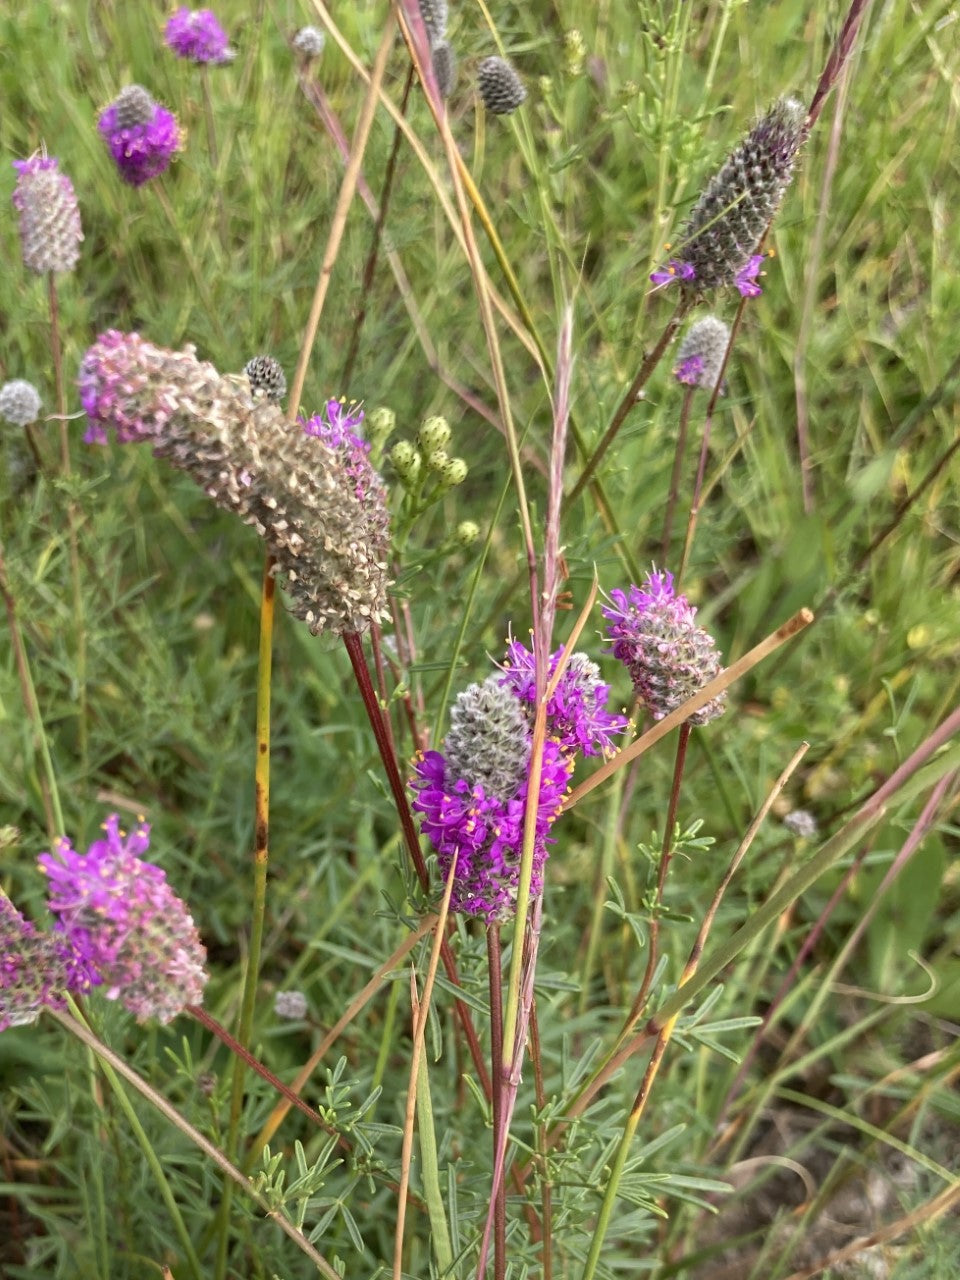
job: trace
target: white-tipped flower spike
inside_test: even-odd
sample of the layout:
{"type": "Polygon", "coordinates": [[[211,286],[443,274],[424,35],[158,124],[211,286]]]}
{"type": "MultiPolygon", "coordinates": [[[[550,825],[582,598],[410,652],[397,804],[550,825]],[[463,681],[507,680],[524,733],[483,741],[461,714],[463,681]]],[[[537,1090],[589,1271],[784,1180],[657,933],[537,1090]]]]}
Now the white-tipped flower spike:
{"type": "Polygon", "coordinates": [[[446,34],[448,19],[448,9],[447,0],[418,0],[419,10],[432,44],[442,40],[446,34]]]}
{"type": "Polygon", "coordinates": [[[36,421],[40,413],[42,401],[34,385],[24,380],[16,379],[4,384],[0,390],[0,418],[13,425],[26,426],[36,421]]]}
{"type": "Polygon", "coordinates": [[[698,292],[722,286],[736,286],[743,296],[756,296],[762,291],[755,282],[763,257],[754,253],[762,236],[780,206],[792,176],[797,154],[807,134],[807,112],[804,105],[796,99],[780,98],[734,150],[703,192],[678,237],[676,258],[650,276],[654,284],[682,283],[686,288],[698,292]]]}
{"type": "Polygon", "coordinates": [[[513,692],[501,684],[499,675],[492,675],[481,684],[472,684],[458,695],[451,711],[451,726],[442,746],[451,776],[465,781],[471,786],[482,785],[487,796],[506,799],[516,791],[525,773],[530,753],[529,727],[522,705],[513,692]]]}
{"type": "Polygon", "coordinates": [[[19,215],[19,225],[23,263],[28,269],[38,274],[70,272],[79,261],[79,244],[84,239],[76,196],[69,178],[59,172],[58,159],[38,153],[28,160],[12,162],[19,177],[11,200],[19,215]]]}
{"type": "Polygon", "coordinates": [[[444,100],[450,97],[456,85],[458,69],[456,55],[450,43],[444,39],[434,42],[431,52],[433,69],[441,96],[444,100]]]}
{"type": "Polygon", "coordinates": [[[715,316],[709,315],[693,323],[679,345],[674,373],[679,383],[712,391],[719,378],[730,337],[730,327],[715,316]]]}
{"type": "Polygon", "coordinates": [[[254,393],[262,392],[269,401],[279,404],[286,392],[287,384],[283,368],[277,360],[269,355],[258,355],[247,362],[244,369],[254,393]]]}
{"type": "Polygon", "coordinates": [[[510,63],[499,57],[485,58],[479,65],[477,73],[479,93],[487,109],[495,115],[510,114],[521,105],[526,97],[526,90],[519,76],[510,63]]]}
{"type": "Polygon", "coordinates": [[[311,26],[305,26],[298,31],[294,37],[293,46],[304,58],[313,59],[321,55],[325,46],[325,33],[317,27],[311,26]]]}

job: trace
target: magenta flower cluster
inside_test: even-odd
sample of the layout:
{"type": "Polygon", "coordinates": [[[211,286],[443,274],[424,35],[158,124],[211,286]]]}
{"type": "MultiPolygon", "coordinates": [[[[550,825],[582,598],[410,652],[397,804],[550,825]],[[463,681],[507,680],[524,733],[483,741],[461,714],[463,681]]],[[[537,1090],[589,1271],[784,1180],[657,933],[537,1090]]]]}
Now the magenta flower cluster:
{"type": "Polygon", "coordinates": [[[44,1007],[62,1008],[67,993],[81,993],[100,985],[108,998],[118,1000],[141,1021],[151,1017],[167,1023],[187,1005],[200,1003],[206,979],[204,947],[188,910],[167,883],[164,870],[140,858],[149,848],[149,826],[141,820],[129,833],[122,831],[116,813],[106,820],[101,838],[93,842],[85,854],[78,853],[65,837],[56,841],[53,852],[42,854],[37,861],[48,880],[48,905],[57,922],[45,932],[24,919],[9,901],[0,894],[0,1029],[34,1020],[44,1007]]]}
{"type": "Polygon", "coordinates": [[[164,30],[164,38],[167,45],[177,56],[199,63],[221,64],[232,60],[235,54],[229,45],[227,36],[213,12],[207,8],[194,11],[182,6],[169,19],[164,30]]]}
{"type": "Polygon", "coordinates": [[[139,187],[166,170],[174,154],[182,147],[182,132],[173,113],[156,103],[141,86],[132,85],[122,91],[116,100],[103,110],[98,120],[98,131],[106,143],[122,179],[131,186],[139,187]]]}
{"type": "MultiPolygon", "coordinates": [[[[452,713],[453,726],[442,751],[429,751],[417,762],[411,785],[416,794],[412,808],[422,816],[422,828],[437,850],[440,874],[445,880],[455,862],[451,908],[493,924],[506,921],[515,913],[529,777],[534,699],[534,655],[518,642],[511,642],[502,674],[462,692],[452,713]]],[[[544,748],[536,815],[531,894],[541,894],[551,828],[561,810],[562,800],[579,751],[599,756],[612,751],[612,735],[624,727],[624,718],[606,712],[607,686],[600,682],[596,668],[583,654],[574,654],[547,708],[547,739],[544,748]]],[[[550,671],[555,672],[560,653],[552,655],[550,671]]]]}

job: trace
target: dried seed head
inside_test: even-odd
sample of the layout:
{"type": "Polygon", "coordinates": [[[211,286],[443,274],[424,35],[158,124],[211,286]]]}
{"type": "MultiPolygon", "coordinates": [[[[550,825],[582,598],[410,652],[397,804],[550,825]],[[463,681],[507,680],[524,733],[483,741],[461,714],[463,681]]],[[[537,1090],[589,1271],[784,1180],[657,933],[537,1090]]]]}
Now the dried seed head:
{"type": "Polygon", "coordinates": [[[518,108],[526,98],[526,90],[519,76],[510,63],[496,56],[484,59],[479,65],[477,73],[478,79],[478,90],[486,108],[494,114],[509,114],[518,108]]]}
{"type": "Polygon", "coordinates": [[[433,69],[437,82],[440,94],[443,99],[449,98],[456,86],[458,69],[456,55],[450,43],[445,40],[439,40],[433,43],[431,52],[433,69]]]}
{"type": "Polygon", "coordinates": [[[34,386],[25,380],[17,379],[6,382],[0,389],[0,417],[12,425],[25,426],[37,421],[42,403],[39,394],[34,386]]]}
{"type": "Polygon", "coordinates": [[[70,180],[58,171],[58,159],[38,153],[28,160],[12,162],[19,176],[11,200],[19,215],[19,226],[23,262],[26,267],[38,274],[73,271],[79,258],[79,244],[84,239],[76,196],[70,180]]]}
{"type": "Polygon", "coordinates": [[[730,336],[729,326],[716,317],[708,315],[693,324],[679,344],[674,372],[678,381],[686,385],[712,391],[720,375],[730,336]]]}
{"type": "Polygon", "coordinates": [[[276,561],[276,572],[292,599],[292,611],[314,631],[363,632],[385,613],[389,536],[385,489],[367,457],[368,446],[352,431],[362,415],[346,417],[338,401],[327,402],[326,415],[290,425],[277,405],[252,393],[247,377],[223,377],[209,363],[198,361],[192,349],[173,353],[130,335],[114,332],[104,333],[83,359],[79,381],[82,402],[90,420],[86,440],[102,444],[111,430],[119,442],[150,440],[156,454],[189,474],[220,507],[234,512],[266,541],[276,561]]]}
{"type": "Polygon", "coordinates": [[[272,402],[279,404],[286,392],[287,384],[283,368],[277,360],[269,355],[258,355],[247,362],[244,369],[254,393],[261,392],[272,402]]]}

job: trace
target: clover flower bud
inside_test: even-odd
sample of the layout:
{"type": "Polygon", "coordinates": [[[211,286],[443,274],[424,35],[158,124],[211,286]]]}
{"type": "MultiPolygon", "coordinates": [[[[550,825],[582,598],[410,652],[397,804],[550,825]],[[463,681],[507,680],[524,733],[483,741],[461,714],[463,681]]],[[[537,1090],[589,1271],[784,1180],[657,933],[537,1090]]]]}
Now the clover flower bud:
{"type": "Polygon", "coordinates": [[[277,1016],[285,1020],[298,1021],[303,1019],[307,1013],[308,1003],[305,994],[298,990],[276,992],[274,999],[274,1011],[277,1016]]]}
{"type": "Polygon", "coordinates": [[[674,372],[677,381],[683,384],[712,391],[716,385],[725,358],[730,336],[729,325],[709,314],[693,324],[679,344],[674,372]]]}
{"type": "Polygon", "coordinates": [[[0,389],[0,418],[15,426],[26,426],[36,421],[40,413],[42,402],[39,394],[33,384],[21,379],[15,379],[5,383],[0,389]]]}
{"type": "Polygon", "coordinates": [[[285,394],[287,387],[286,379],[282,366],[273,356],[263,354],[252,358],[244,365],[244,372],[248,377],[252,391],[256,394],[260,392],[273,403],[279,403],[285,394]]]}
{"type": "Polygon", "coordinates": [[[481,60],[477,72],[479,93],[487,109],[495,115],[510,114],[522,104],[526,97],[526,90],[518,74],[509,62],[499,57],[493,56],[481,60]]]}
{"type": "MultiPolygon", "coordinates": [[[[654,571],[648,574],[642,589],[632,585],[628,594],[616,589],[610,593],[611,605],[602,609],[608,621],[608,635],[614,641],[613,653],[628,669],[637,695],[655,720],[662,719],[696,693],[720,672],[721,666],[713,637],[695,623],[696,609],[691,607],[684,596],[675,594],[672,574],[654,571]]],[[[690,724],[703,725],[723,713],[727,697],[723,692],[689,717],[690,724]]]]}
{"type": "Polygon", "coordinates": [[[412,443],[406,440],[400,440],[395,444],[390,452],[390,460],[398,477],[405,486],[409,488],[415,483],[420,473],[422,464],[421,456],[412,443]]]}
{"type": "Polygon", "coordinates": [[[147,91],[138,85],[131,85],[122,90],[114,102],[104,109],[98,120],[98,131],[106,143],[122,179],[131,186],[139,187],[166,170],[174,154],[182,147],[182,135],[174,114],[155,102],[147,91]]]}
{"type": "Polygon", "coordinates": [[[433,42],[431,50],[432,64],[441,98],[445,100],[450,97],[456,85],[458,76],[458,67],[456,55],[450,43],[444,39],[433,42]]]}
{"type": "Polygon", "coordinates": [[[76,196],[70,179],[59,172],[59,160],[44,154],[37,154],[26,160],[13,162],[18,178],[11,200],[18,213],[22,260],[28,269],[38,274],[70,272],[76,265],[80,256],[79,244],[84,239],[76,196]]]}
{"type": "MultiPolygon", "coordinates": [[[[445,418],[441,416],[432,416],[425,420],[418,431],[417,442],[424,455],[435,454],[445,448],[451,437],[451,430],[445,418]]],[[[428,466],[431,465],[428,458],[428,466]]]]}
{"type": "Polygon", "coordinates": [[[300,29],[293,38],[293,46],[305,59],[314,59],[321,55],[325,47],[325,33],[317,27],[308,25],[300,29]]]}
{"type": "Polygon", "coordinates": [[[139,857],[149,848],[149,826],[141,819],[129,834],[120,830],[118,815],[112,814],[103,825],[104,837],[94,842],[85,855],[77,853],[65,837],[57,840],[52,853],[42,854],[37,861],[49,879],[49,904],[68,940],[101,979],[108,999],[117,999],[141,1021],[152,1016],[165,1024],[190,1004],[199,1004],[207,978],[205,967],[206,953],[189,911],[166,882],[166,872],[139,857]]]}
{"type": "Polygon", "coordinates": [[[199,63],[222,64],[232,61],[236,52],[230,48],[227,36],[213,12],[208,9],[192,11],[186,7],[181,7],[168,19],[164,34],[165,43],[177,56],[199,63]]]}
{"type": "Polygon", "coordinates": [[[656,285],[678,281],[698,292],[722,286],[736,286],[743,296],[755,296],[762,291],[755,282],[763,257],[754,251],[781,203],[791,179],[797,155],[807,133],[807,110],[797,99],[780,98],[733,151],[699,198],[681,233],[678,256],[650,276],[656,285]]]}
{"type": "Polygon", "coordinates": [[[455,532],[455,537],[458,544],[463,547],[466,548],[474,544],[480,536],[480,528],[473,520],[464,520],[457,525],[455,532]]]}
{"type": "Polygon", "coordinates": [[[448,7],[447,0],[418,0],[419,11],[425,27],[432,43],[442,40],[446,34],[448,19],[448,7]]]}
{"type": "Polygon", "coordinates": [[[468,474],[468,464],[461,458],[446,458],[441,465],[433,467],[444,487],[456,487],[464,482],[468,474]]]}

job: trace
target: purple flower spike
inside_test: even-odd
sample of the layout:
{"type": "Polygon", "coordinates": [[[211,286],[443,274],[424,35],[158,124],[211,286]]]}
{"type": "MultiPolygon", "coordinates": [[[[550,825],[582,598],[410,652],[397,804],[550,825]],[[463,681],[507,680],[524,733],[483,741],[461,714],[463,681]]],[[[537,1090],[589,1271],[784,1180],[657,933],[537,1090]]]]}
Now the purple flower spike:
{"type": "Polygon", "coordinates": [[[65,837],[56,842],[54,852],[41,855],[37,861],[49,880],[49,907],[58,916],[64,937],[101,978],[108,998],[117,999],[140,1020],[152,1017],[167,1023],[188,1005],[200,1003],[207,976],[204,968],[206,953],[188,909],[167,884],[165,871],[139,857],[149,849],[149,826],[141,820],[129,834],[121,831],[116,813],[104,823],[104,837],[94,842],[85,855],[77,853],[65,837]]]}
{"type": "MultiPolygon", "coordinates": [[[[583,653],[577,652],[572,655],[547,706],[547,732],[558,741],[563,751],[568,754],[582,752],[587,755],[610,756],[617,750],[614,738],[627,726],[625,717],[605,710],[610,687],[599,679],[599,668],[583,653]]],[[[534,654],[518,641],[510,641],[501,684],[512,689],[518,699],[532,707],[536,698],[534,654]]],[[[547,678],[551,680],[563,652],[562,648],[551,655],[547,678]]]]}
{"type": "Polygon", "coordinates": [[[182,135],[175,117],[170,111],[156,103],[145,89],[138,85],[131,85],[122,90],[117,99],[102,112],[98,121],[98,130],[108,146],[122,179],[131,186],[139,187],[166,170],[174,153],[181,149],[182,135]]]}
{"type": "Polygon", "coordinates": [[[688,283],[694,279],[695,275],[694,267],[690,264],[676,260],[670,260],[666,266],[651,273],[650,280],[655,284],[660,286],[678,282],[688,283]]]}
{"type": "Polygon", "coordinates": [[[735,279],[735,286],[743,297],[756,297],[762,295],[762,290],[755,282],[765,258],[764,254],[752,255],[746,265],[737,272],[735,279]]]}
{"type": "Polygon", "coordinates": [[[208,9],[193,11],[183,6],[171,16],[166,24],[164,36],[166,44],[178,56],[195,62],[220,64],[232,61],[235,55],[229,45],[227,36],[213,12],[208,9]]]}
{"type": "Polygon", "coordinates": [[[28,269],[38,274],[71,272],[78,262],[83,235],[77,199],[70,179],[59,171],[59,161],[51,156],[37,154],[26,160],[12,162],[18,177],[11,200],[18,213],[23,262],[28,269]]]}
{"type": "Polygon", "coordinates": [[[10,1027],[35,1022],[43,1008],[64,1008],[66,992],[79,994],[87,991],[100,980],[74,951],[68,939],[57,931],[43,933],[23,917],[10,900],[0,890],[0,1032],[10,1027]]]}
{"type": "MultiPolygon", "coordinates": [[[[695,622],[696,609],[690,606],[685,596],[675,594],[672,574],[654,570],[647,577],[643,587],[631,586],[629,594],[617,589],[610,593],[611,605],[603,607],[615,656],[626,665],[638,696],[655,720],[661,720],[700,690],[721,671],[721,666],[714,639],[695,622]]],[[[721,694],[689,717],[691,724],[702,725],[722,714],[726,704],[725,694],[721,694]]]]}

